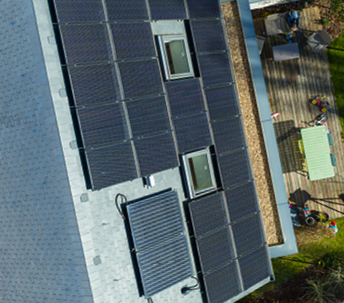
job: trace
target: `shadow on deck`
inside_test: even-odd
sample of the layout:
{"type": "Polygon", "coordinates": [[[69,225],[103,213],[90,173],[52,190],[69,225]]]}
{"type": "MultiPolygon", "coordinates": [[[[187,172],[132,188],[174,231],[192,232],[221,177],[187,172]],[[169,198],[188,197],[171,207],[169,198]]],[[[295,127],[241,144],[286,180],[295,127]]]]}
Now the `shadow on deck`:
{"type": "MultiPolygon", "coordinates": [[[[321,29],[318,7],[304,9],[300,14],[300,26],[301,30],[296,32],[292,42],[298,43],[301,58],[277,62],[273,61],[272,47],[276,45],[287,44],[286,36],[281,34],[266,37],[261,59],[265,82],[269,98],[271,111],[281,113],[274,123],[275,133],[279,151],[286,188],[290,202],[299,203],[304,200],[304,195],[299,193],[306,192],[310,209],[327,212],[331,218],[344,216],[344,204],[343,200],[344,190],[344,165],[343,161],[344,155],[344,147],[342,137],[342,131],[339,120],[338,111],[334,98],[333,88],[326,50],[316,54],[307,44],[307,37],[316,31],[321,29]],[[318,108],[309,102],[310,98],[324,94],[329,105],[326,113],[328,117],[327,124],[332,133],[334,144],[334,149],[337,165],[334,169],[336,177],[315,181],[309,181],[306,172],[302,170],[294,148],[294,141],[300,140],[300,129],[310,127],[314,119],[320,112],[318,108]]],[[[255,19],[254,23],[256,35],[265,36],[265,30],[264,19],[255,19]]]]}

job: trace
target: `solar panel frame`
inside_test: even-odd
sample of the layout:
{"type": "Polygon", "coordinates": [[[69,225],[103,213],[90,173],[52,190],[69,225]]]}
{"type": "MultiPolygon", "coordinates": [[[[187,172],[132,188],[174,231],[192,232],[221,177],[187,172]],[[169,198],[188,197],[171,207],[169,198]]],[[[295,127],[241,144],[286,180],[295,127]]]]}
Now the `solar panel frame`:
{"type": "Polygon", "coordinates": [[[230,214],[230,218],[232,222],[241,219],[246,216],[259,211],[258,200],[256,192],[255,185],[253,181],[247,183],[237,187],[226,190],[225,192],[227,208],[228,208],[230,214]],[[237,202],[240,201],[240,203],[237,202]]]}
{"type": "Polygon", "coordinates": [[[115,21],[132,21],[145,20],[149,20],[147,8],[145,0],[138,0],[122,1],[119,6],[119,0],[105,0],[106,5],[108,13],[108,18],[110,22],[115,21]]]}
{"type": "Polygon", "coordinates": [[[221,19],[215,19],[211,20],[194,20],[189,23],[191,24],[192,36],[196,50],[196,52],[211,52],[215,51],[226,50],[227,46],[224,35],[222,23],[221,19]]]}
{"type": "Polygon", "coordinates": [[[76,106],[84,106],[93,105],[116,101],[121,99],[120,91],[114,64],[104,64],[106,65],[76,66],[68,66],[68,72],[71,84],[75,105],[76,106]]]}
{"type": "Polygon", "coordinates": [[[109,186],[138,178],[132,148],[130,142],[124,142],[124,143],[96,149],[86,150],[85,153],[87,161],[88,169],[90,173],[91,181],[93,190],[98,190],[109,186]]]}
{"type": "Polygon", "coordinates": [[[272,273],[271,262],[269,256],[267,244],[253,251],[238,259],[239,265],[244,287],[244,291],[256,284],[267,278],[271,278],[272,273]]]}
{"type": "Polygon", "coordinates": [[[165,98],[164,96],[152,98],[130,101],[126,102],[130,123],[133,137],[137,137],[155,133],[165,131],[171,130],[171,125],[169,121],[168,113],[165,98]]]}
{"type": "Polygon", "coordinates": [[[234,261],[204,276],[203,278],[205,286],[207,299],[209,303],[222,303],[237,295],[242,291],[241,287],[239,274],[237,266],[237,261],[234,261]]]}
{"type": "Polygon", "coordinates": [[[216,85],[227,84],[233,82],[233,78],[230,66],[228,54],[227,52],[222,52],[218,53],[212,53],[197,55],[200,71],[203,81],[205,88],[210,87],[216,85]]]}
{"type": "Polygon", "coordinates": [[[250,180],[253,179],[252,174],[251,168],[249,160],[248,152],[245,148],[234,152],[217,157],[218,162],[222,179],[222,185],[225,190],[231,187],[250,180]]]}
{"type": "Polygon", "coordinates": [[[168,191],[168,192],[153,196],[131,204],[127,205],[128,216],[132,233],[135,250],[139,251],[175,236],[184,233],[182,214],[180,209],[178,196],[176,191],[168,191]]]}
{"type": "Polygon", "coordinates": [[[199,113],[205,111],[204,99],[202,94],[202,90],[200,82],[198,78],[194,78],[192,79],[187,79],[180,81],[174,81],[166,82],[165,84],[172,115],[174,117],[199,113]]]}
{"type": "Polygon", "coordinates": [[[246,146],[246,142],[245,138],[244,131],[242,124],[241,117],[234,117],[232,118],[221,120],[211,122],[214,137],[216,150],[218,154],[229,152],[246,146]]]}
{"type": "Polygon", "coordinates": [[[223,195],[220,191],[216,193],[202,197],[189,203],[188,205],[191,217],[191,220],[196,238],[200,237],[216,229],[223,227],[229,223],[228,218],[226,212],[223,195]]]}
{"type": "Polygon", "coordinates": [[[67,65],[99,63],[103,63],[113,61],[113,58],[106,24],[59,24],[60,31],[67,65]]]}
{"type": "Polygon", "coordinates": [[[156,53],[153,36],[151,28],[151,24],[148,22],[137,22],[135,23],[116,23],[110,25],[115,47],[117,60],[123,60],[143,58],[156,57],[156,53]]]}
{"type": "Polygon", "coordinates": [[[172,132],[167,132],[165,133],[159,134],[151,137],[147,137],[134,140],[135,147],[141,172],[141,176],[146,176],[169,169],[176,167],[179,165],[177,156],[172,135],[172,132]]]}
{"type": "Polygon", "coordinates": [[[76,0],[72,1],[68,0],[53,0],[57,17],[58,23],[64,23],[95,22],[105,22],[105,16],[101,0],[76,0]]]}
{"type": "Polygon", "coordinates": [[[163,94],[162,80],[160,71],[157,59],[150,59],[152,60],[136,61],[132,61],[122,62],[118,63],[125,97],[126,99],[135,98],[146,96],[153,95],[163,94]]]}
{"type": "Polygon", "coordinates": [[[152,21],[153,20],[180,20],[187,19],[186,11],[184,3],[184,0],[165,1],[157,0],[149,0],[149,4],[151,16],[152,21]]]}
{"type": "Polygon", "coordinates": [[[191,276],[193,272],[186,238],[184,235],[180,235],[155,246],[141,251],[136,254],[139,266],[143,289],[145,296],[149,297],[191,276]]]}
{"type": "Polygon", "coordinates": [[[202,113],[200,114],[173,119],[174,130],[176,135],[179,153],[183,153],[207,147],[212,145],[212,138],[211,140],[209,125],[206,113],[202,113]]]}
{"type": "Polygon", "coordinates": [[[235,258],[233,240],[230,231],[228,227],[224,227],[200,238],[196,239],[197,248],[199,254],[202,271],[205,275],[208,272],[220,267],[229,262],[235,258]]]}

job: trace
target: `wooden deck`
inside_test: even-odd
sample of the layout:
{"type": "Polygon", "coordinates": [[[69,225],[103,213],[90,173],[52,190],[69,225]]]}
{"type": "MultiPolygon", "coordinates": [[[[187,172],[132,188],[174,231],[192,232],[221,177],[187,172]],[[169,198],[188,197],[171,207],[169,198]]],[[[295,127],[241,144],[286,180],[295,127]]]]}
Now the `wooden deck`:
{"type": "MultiPolygon", "coordinates": [[[[344,190],[344,146],[342,138],[342,132],[338,116],[338,111],[335,101],[326,51],[315,54],[307,44],[307,37],[317,30],[321,29],[319,13],[317,8],[307,8],[300,13],[300,31],[296,32],[292,42],[298,43],[301,58],[279,62],[273,62],[272,46],[288,43],[285,35],[274,35],[266,38],[261,58],[267,91],[269,96],[271,111],[281,113],[274,123],[276,135],[288,197],[291,203],[302,204],[306,199],[311,210],[323,211],[327,212],[331,218],[342,217],[344,213],[344,204],[343,200],[344,190]],[[307,172],[303,171],[299,161],[300,157],[293,146],[293,142],[301,138],[300,128],[311,127],[314,118],[321,113],[317,107],[311,104],[308,100],[317,95],[325,95],[327,100],[330,104],[327,108],[327,124],[332,133],[334,144],[333,151],[336,158],[335,177],[317,181],[308,181],[307,172]]],[[[255,19],[254,23],[257,36],[265,36],[264,19],[255,19]]]]}

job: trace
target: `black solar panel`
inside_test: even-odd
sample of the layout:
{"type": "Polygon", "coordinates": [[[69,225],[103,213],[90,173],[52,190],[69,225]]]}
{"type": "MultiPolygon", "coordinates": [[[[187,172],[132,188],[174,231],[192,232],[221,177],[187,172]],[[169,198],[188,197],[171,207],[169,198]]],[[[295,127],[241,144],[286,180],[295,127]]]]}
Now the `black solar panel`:
{"type": "Polygon", "coordinates": [[[198,60],[200,67],[201,74],[203,79],[204,86],[210,86],[223,84],[232,82],[233,80],[230,68],[228,53],[224,52],[225,53],[215,53],[203,55],[198,55],[198,60]]]}
{"type": "Polygon", "coordinates": [[[107,28],[105,24],[95,24],[91,25],[60,25],[60,30],[64,47],[67,64],[84,64],[102,62],[113,61],[113,59],[108,36],[107,32],[107,28]]]}
{"type": "Polygon", "coordinates": [[[189,79],[178,81],[165,82],[168,97],[171,109],[172,116],[176,117],[177,116],[199,113],[205,110],[203,97],[199,79],[195,78],[193,79],[189,79]]]}
{"type": "Polygon", "coordinates": [[[213,270],[231,261],[234,257],[234,247],[230,233],[228,227],[223,228],[196,240],[202,269],[203,274],[213,270]]]}
{"type": "Polygon", "coordinates": [[[141,20],[148,20],[148,13],[146,4],[145,0],[132,0],[128,1],[110,0],[105,0],[106,6],[107,8],[109,21],[118,21],[141,20]]]}
{"type": "Polygon", "coordinates": [[[244,286],[244,290],[246,290],[252,286],[271,276],[272,272],[271,273],[270,261],[267,250],[268,250],[267,245],[265,245],[260,248],[254,251],[249,253],[243,257],[239,259],[240,270],[243,281],[244,286]]]}
{"type": "Polygon", "coordinates": [[[240,150],[235,152],[217,157],[222,177],[223,188],[227,189],[228,188],[252,179],[252,175],[247,151],[245,150],[240,150]]]}
{"type": "Polygon", "coordinates": [[[192,275],[192,270],[189,252],[186,239],[184,235],[179,236],[137,253],[137,257],[145,296],[149,297],[163,290],[192,275]]]}
{"type": "Polygon", "coordinates": [[[115,184],[120,183],[137,178],[137,174],[132,150],[130,141],[125,143],[98,149],[88,150],[85,152],[88,163],[93,189],[96,190],[115,184]]]}
{"type": "Polygon", "coordinates": [[[260,217],[260,214],[258,213],[239,222],[232,225],[233,235],[235,243],[237,250],[237,255],[239,256],[248,252],[256,248],[261,245],[265,242],[263,234],[262,225],[263,224],[260,217]]]}
{"type": "Polygon", "coordinates": [[[237,263],[238,262],[234,261],[204,276],[204,283],[205,285],[207,298],[209,303],[222,303],[237,295],[241,292],[240,280],[238,274],[237,263]]]}
{"type": "Polygon", "coordinates": [[[95,147],[100,145],[112,143],[129,139],[128,128],[125,117],[122,102],[109,105],[85,108],[77,110],[77,113],[81,128],[85,148],[95,147]]]}
{"type": "Polygon", "coordinates": [[[138,202],[135,202],[127,206],[129,219],[136,251],[141,250],[168,239],[172,237],[184,233],[183,222],[177,193],[174,190],[148,198],[146,198],[138,202]]]}
{"type": "Polygon", "coordinates": [[[224,226],[228,224],[226,212],[224,204],[223,194],[219,191],[218,193],[203,197],[194,201],[189,204],[189,208],[194,231],[197,238],[213,230],[224,226]]]}
{"type": "Polygon", "coordinates": [[[151,15],[151,19],[155,20],[174,19],[187,19],[184,3],[184,0],[149,0],[149,3],[151,15]]]}
{"type": "Polygon", "coordinates": [[[74,67],[70,66],[68,69],[71,81],[75,104],[77,106],[84,106],[98,104],[106,102],[116,101],[121,99],[118,84],[114,67],[111,63],[104,65],[80,66],[74,67]]]}
{"type": "Polygon", "coordinates": [[[246,184],[225,191],[226,198],[227,202],[227,206],[229,210],[231,222],[236,221],[242,218],[259,210],[257,197],[255,189],[254,183],[253,181],[246,184]]]}
{"type": "Polygon", "coordinates": [[[211,20],[203,21],[196,20],[198,21],[191,21],[191,27],[197,53],[198,52],[207,52],[225,50],[227,49],[221,20],[211,20]]]}
{"type": "Polygon", "coordinates": [[[155,57],[156,55],[151,26],[149,22],[141,22],[139,23],[122,23],[112,24],[111,27],[113,37],[115,46],[117,59],[133,59],[149,57],[155,57]]]}
{"type": "Polygon", "coordinates": [[[239,117],[232,118],[223,120],[219,120],[215,122],[212,122],[212,126],[215,142],[216,150],[218,154],[235,150],[236,149],[244,147],[246,145],[245,141],[244,132],[242,125],[241,118],[239,117]]]}
{"type": "Polygon", "coordinates": [[[190,18],[218,18],[221,16],[220,13],[220,6],[219,1],[199,0],[187,0],[190,18]]]}
{"type": "Polygon", "coordinates": [[[210,88],[205,90],[205,92],[211,120],[226,118],[232,116],[239,115],[239,102],[237,98],[236,99],[235,86],[233,85],[217,88],[210,88]]]}
{"type": "Polygon", "coordinates": [[[134,141],[135,145],[142,176],[145,176],[168,169],[173,168],[178,166],[178,161],[171,132],[168,132],[151,137],[139,139],[134,141]]]}
{"type": "Polygon", "coordinates": [[[152,60],[138,61],[127,62],[123,62],[119,63],[119,65],[125,97],[126,98],[133,98],[148,95],[152,95],[159,94],[163,93],[161,75],[158,64],[157,59],[152,60]]]}
{"type": "Polygon", "coordinates": [[[134,101],[127,101],[127,107],[129,116],[132,132],[134,137],[141,136],[158,132],[169,130],[171,129],[168,116],[166,104],[165,97],[155,97],[157,98],[142,99],[134,101]]]}
{"type": "Polygon", "coordinates": [[[206,114],[202,113],[197,115],[189,116],[173,119],[173,123],[177,139],[179,152],[182,153],[198,149],[212,145],[212,141],[210,135],[209,126],[206,114]]]}
{"type": "Polygon", "coordinates": [[[58,22],[62,23],[73,22],[100,22],[105,21],[105,17],[101,0],[76,0],[72,1],[68,0],[53,0],[55,4],[58,22]]]}

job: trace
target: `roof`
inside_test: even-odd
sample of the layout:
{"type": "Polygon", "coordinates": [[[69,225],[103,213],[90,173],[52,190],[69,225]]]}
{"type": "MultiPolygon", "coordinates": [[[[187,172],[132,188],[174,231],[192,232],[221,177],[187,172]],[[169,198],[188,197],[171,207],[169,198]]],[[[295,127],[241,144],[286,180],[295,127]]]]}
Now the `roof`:
{"type": "MultiPolygon", "coordinates": [[[[136,272],[133,264],[128,235],[123,219],[116,206],[115,198],[118,193],[125,193],[129,202],[173,187],[180,202],[185,201],[185,194],[178,167],[174,164],[154,172],[155,186],[151,188],[144,187],[138,174],[130,181],[87,189],[85,182],[85,169],[79,150],[67,95],[48,5],[45,0],[32,0],[33,8],[27,2],[15,7],[7,1],[5,5],[10,20],[5,20],[9,29],[3,35],[10,51],[2,52],[4,69],[11,71],[2,80],[6,88],[1,97],[5,105],[3,112],[9,114],[1,134],[7,147],[2,152],[1,175],[11,176],[2,183],[2,193],[9,202],[18,197],[11,205],[3,203],[3,216],[13,232],[3,235],[5,243],[19,254],[6,264],[19,264],[12,277],[17,280],[24,267],[27,274],[20,285],[12,283],[8,275],[1,285],[9,285],[2,299],[28,303],[28,296],[44,302],[47,295],[50,302],[57,302],[62,298],[69,302],[146,302],[138,291],[136,272]],[[59,281],[66,281],[67,288],[45,278],[46,274],[59,281]],[[12,21],[16,14],[25,16],[25,22],[12,21]],[[25,222],[26,230],[19,229],[12,221],[18,224],[25,222]],[[38,285],[30,276],[42,276],[38,285]]],[[[194,284],[194,280],[190,277],[154,295],[156,301],[192,302],[202,302],[202,294],[197,290],[184,295],[180,291],[182,287],[194,284]]],[[[248,283],[242,295],[269,281],[270,276],[265,276],[261,283],[240,281],[241,285],[248,283]]],[[[135,161],[136,171],[147,171],[141,175],[150,174],[151,165],[141,166],[135,161]]],[[[188,140],[183,140],[178,147],[185,151],[190,150],[188,140]]],[[[137,88],[132,88],[128,80],[127,92],[136,98],[137,88]]],[[[190,253],[193,271],[196,272],[195,255],[190,253]]],[[[251,261],[245,254],[246,273],[251,261]]],[[[9,258],[14,255],[9,249],[3,258],[9,258]]],[[[119,92],[121,96],[127,90],[124,83],[119,92]]],[[[228,154],[224,154],[222,164],[229,160],[228,154]]],[[[264,245],[259,251],[266,249],[266,240],[262,233],[264,245]]],[[[158,4],[154,13],[159,16],[160,12],[158,4]]],[[[227,180],[233,180],[226,169],[227,180]]],[[[213,79],[209,77],[207,81],[211,87],[213,79]]],[[[258,211],[257,222],[261,222],[258,211]]],[[[186,220],[184,229],[188,230],[186,220]]],[[[271,267],[265,271],[271,273],[271,267]]],[[[264,259],[268,252],[263,252],[264,259]]],[[[7,269],[11,274],[14,269],[7,269]]]]}

